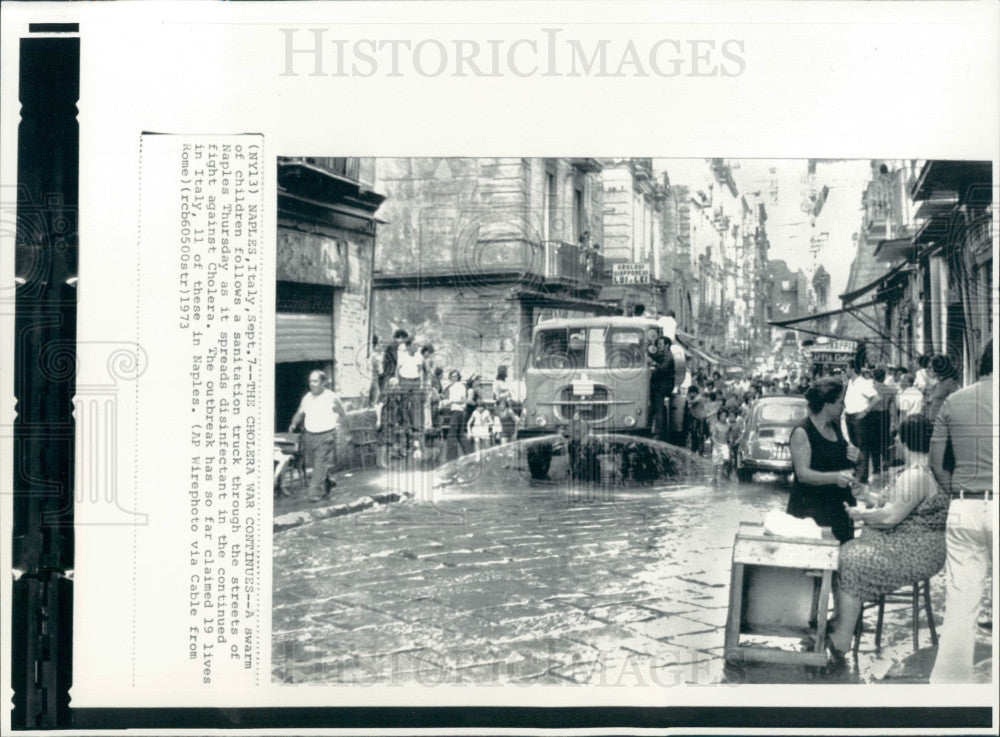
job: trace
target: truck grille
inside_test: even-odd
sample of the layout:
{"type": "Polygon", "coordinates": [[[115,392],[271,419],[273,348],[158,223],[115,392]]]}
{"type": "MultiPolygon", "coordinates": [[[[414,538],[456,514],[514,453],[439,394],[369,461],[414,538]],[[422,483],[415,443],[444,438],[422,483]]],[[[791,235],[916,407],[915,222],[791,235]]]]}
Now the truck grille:
{"type": "Polygon", "coordinates": [[[610,398],[609,389],[605,386],[595,384],[593,395],[586,397],[574,395],[572,386],[563,387],[559,395],[559,403],[556,407],[556,413],[561,421],[567,422],[572,419],[574,412],[578,411],[583,420],[594,421],[599,421],[607,419],[610,413],[610,405],[606,403],[610,398]]]}

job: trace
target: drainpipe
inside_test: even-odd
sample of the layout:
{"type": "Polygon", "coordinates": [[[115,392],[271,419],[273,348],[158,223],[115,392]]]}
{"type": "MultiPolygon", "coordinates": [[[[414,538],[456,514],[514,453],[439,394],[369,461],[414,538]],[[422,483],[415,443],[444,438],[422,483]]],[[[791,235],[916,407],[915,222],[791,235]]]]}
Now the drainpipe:
{"type": "Polygon", "coordinates": [[[369,360],[367,364],[371,365],[372,342],[372,338],[374,334],[374,323],[373,319],[374,311],[374,278],[376,258],[377,234],[377,224],[373,216],[371,220],[372,237],[369,278],[368,283],[368,306],[367,315],[368,323],[366,356],[369,360]]]}

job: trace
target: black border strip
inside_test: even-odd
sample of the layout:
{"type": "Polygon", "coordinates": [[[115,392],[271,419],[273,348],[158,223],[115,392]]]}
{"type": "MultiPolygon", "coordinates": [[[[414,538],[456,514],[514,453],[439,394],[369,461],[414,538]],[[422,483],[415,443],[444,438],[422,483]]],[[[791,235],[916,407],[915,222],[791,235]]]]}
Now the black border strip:
{"type": "Polygon", "coordinates": [[[29,33],[79,33],[79,24],[75,23],[29,23],[29,33]]]}
{"type": "MultiPolygon", "coordinates": [[[[14,390],[18,410],[14,421],[12,562],[20,574],[13,583],[10,605],[12,614],[11,679],[13,690],[11,721],[14,728],[51,729],[71,722],[68,693],[72,675],[72,581],[67,575],[74,561],[74,437],[73,400],[76,390],[76,339],[78,252],[79,128],[77,118],[80,75],[80,37],[28,36],[19,39],[19,98],[21,105],[17,137],[18,147],[15,258],[17,285],[15,304],[14,390]]],[[[75,24],[31,24],[31,31],[56,30],[68,33],[75,24]]]]}
{"type": "MultiPolygon", "coordinates": [[[[992,726],[992,709],[988,707],[898,707],[874,709],[857,707],[795,708],[733,707],[678,707],[656,708],[634,707],[390,707],[313,707],[256,709],[77,709],[72,711],[74,729],[149,728],[159,727],[216,729],[235,728],[339,729],[490,728],[530,729],[636,728],[736,728],[925,729],[936,728],[987,729],[992,726]]],[[[469,696],[475,696],[474,687],[470,687],[469,696]]]]}

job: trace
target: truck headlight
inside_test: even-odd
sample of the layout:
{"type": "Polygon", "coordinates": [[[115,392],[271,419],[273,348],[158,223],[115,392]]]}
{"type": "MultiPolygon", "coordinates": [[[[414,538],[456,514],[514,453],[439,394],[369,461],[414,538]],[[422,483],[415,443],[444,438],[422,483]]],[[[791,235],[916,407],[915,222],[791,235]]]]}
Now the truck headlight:
{"type": "Polygon", "coordinates": [[[547,423],[546,419],[543,415],[539,415],[535,417],[535,424],[543,428],[547,423]]]}
{"type": "Polygon", "coordinates": [[[637,421],[635,417],[631,415],[627,415],[624,419],[624,424],[628,427],[634,427],[637,421]]]}

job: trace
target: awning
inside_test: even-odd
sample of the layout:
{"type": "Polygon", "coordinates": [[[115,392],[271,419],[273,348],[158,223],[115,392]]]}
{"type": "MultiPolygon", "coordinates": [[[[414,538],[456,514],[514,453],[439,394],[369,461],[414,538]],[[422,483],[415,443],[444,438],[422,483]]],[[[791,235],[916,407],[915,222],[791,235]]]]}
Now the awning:
{"type": "Polygon", "coordinates": [[[945,193],[954,193],[964,202],[981,206],[992,200],[992,164],[988,161],[929,160],[924,165],[917,179],[911,188],[912,200],[917,201],[936,198],[945,193]]]}
{"type": "Polygon", "coordinates": [[[589,311],[599,315],[620,314],[619,308],[598,301],[579,298],[559,294],[543,292],[530,289],[519,289],[511,291],[511,296],[533,306],[584,311],[589,311]]]}
{"type": "Polygon", "coordinates": [[[953,226],[952,211],[948,211],[935,214],[926,220],[917,231],[913,238],[913,245],[918,246],[930,245],[940,241],[947,241],[955,236],[956,232],[953,226]]]}
{"type": "Polygon", "coordinates": [[[889,263],[902,259],[907,259],[911,257],[915,250],[915,245],[911,236],[884,240],[880,241],[876,247],[873,255],[878,262],[889,263]]]}
{"type": "Polygon", "coordinates": [[[768,325],[781,328],[787,327],[800,332],[840,340],[844,337],[831,332],[802,327],[804,323],[828,317],[846,314],[854,314],[856,311],[879,304],[875,299],[859,304],[846,306],[840,309],[782,320],[769,321],[768,325]]]}
{"type": "Polygon", "coordinates": [[[729,365],[729,362],[695,345],[696,338],[678,329],[675,333],[679,343],[689,352],[702,360],[715,365],[729,365]]]}
{"type": "Polygon", "coordinates": [[[715,365],[722,365],[723,363],[722,359],[694,346],[685,346],[686,350],[695,356],[708,363],[715,365]]]}
{"type": "MultiPolygon", "coordinates": [[[[876,322],[872,320],[870,316],[863,316],[859,314],[862,309],[876,306],[884,302],[880,299],[873,299],[862,303],[847,305],[840,309],[786,320],[769,321],[768,324],[777,327],[789,327],[798,331],[810,334],[828,337],[840,340],[843,336],[799,326],[803,323],[825,317],[844,314],[849,314],[874,334],[886,342],[896,346],[904,353],[912,357],[912,348],[904,345],[899,345],[892,337],[885,334],[876,322]]],[[[903,267],[910,266],[904,263],[881,278],[879,282],[901,271],[903,267]]]]}
{"type": "Polygon", "coordinates": [[[812,314],[805,316],[780,320],[769,321],[768,324],[775,327],[788,327],[809,321],[842,314],[877,304],[877,301],[873,300],[865,303],[854,305],[846,306],[840,309],[817,313],[812,314]]]}
{"type": "MultiPolygon", "coordinates": [[[[867,293],[873,291],[905,269],[911,267],[911,263],[904,261],[886,272],[871,282],[855,290],[840,295],[841,302],[850,302],[867,293]]],[[[876,298],[875,302],[880,301],[876,298]]]]}
{"type": "Polygon", "coordinates": [[[914,220],[921,220],[936,216],[945,213],[950,213],[958,204],[958,198],[953,196],[943,198],[927,199],[920,204],[913,216],[914,220]]]}
{"type": "Polygon", "coordinates": [[[598,299],[603,302],[619,302],[624,298],[639,298],[648,302],[655,293],[656,284],[646,283],[648,284],[626,285],[610,285],[604,286],[599,294],[598,299]]]}

